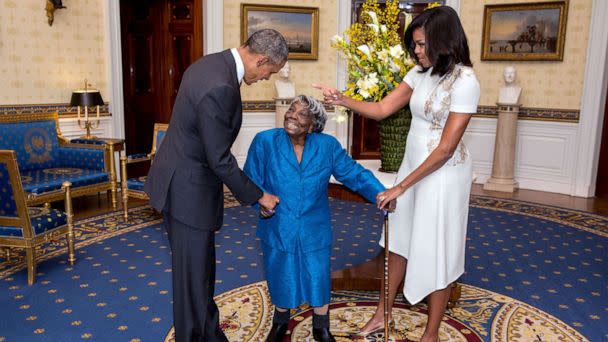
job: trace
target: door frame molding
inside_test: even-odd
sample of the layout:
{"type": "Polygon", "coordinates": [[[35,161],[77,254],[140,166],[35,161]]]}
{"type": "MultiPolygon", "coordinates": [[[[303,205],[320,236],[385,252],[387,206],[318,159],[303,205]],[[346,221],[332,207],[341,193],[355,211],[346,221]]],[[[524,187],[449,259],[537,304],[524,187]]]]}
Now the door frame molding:
{"type": "Polygon", "coordinates": [[[105,2],[105,10],[104,17],[106,24],[106,59],[110,62],[106,64],[107,68],[107,76],[109,85],[110,97],[109,110],[112,116],[113,137],[124,139],[125,135],[124,104],[123,90],[121,37],[120,14],[120,0],[109,0],[105,2]]]}
{"type": "Polygon", "coordinates": [[[608,13],[608,2],[604,0],[593,0],[585,69],[579,122],[577,136],[576,160],[571,192],[572,196],[589,197],[594,196],[598,169],[601,135],[608,84],[608,22],[602,13],[608,13]],[[598,70],[602,65],[604,70],[598,70]]]}

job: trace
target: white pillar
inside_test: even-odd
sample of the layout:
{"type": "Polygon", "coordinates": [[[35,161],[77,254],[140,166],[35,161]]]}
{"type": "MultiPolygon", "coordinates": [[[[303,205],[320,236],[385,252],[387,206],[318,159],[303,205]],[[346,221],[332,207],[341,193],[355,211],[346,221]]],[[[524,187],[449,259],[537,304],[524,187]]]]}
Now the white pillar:
{"type": "Polygon", "coordinates": [[[498,116],[495,142],[493,163],[491,176],[483,186],[483,190],[489,190],[507,192],[513,192],[518,188],[518,184],[514,179],[514,169],[515,153],[517,130],[517,122],[520,105],[506,105],[498,103],[498,116]]]}

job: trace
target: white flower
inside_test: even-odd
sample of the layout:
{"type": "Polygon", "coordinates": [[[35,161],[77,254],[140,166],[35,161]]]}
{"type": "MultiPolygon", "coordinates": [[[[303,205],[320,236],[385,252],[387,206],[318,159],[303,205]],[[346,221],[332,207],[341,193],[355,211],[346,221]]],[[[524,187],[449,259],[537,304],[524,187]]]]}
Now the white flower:
{"type": "Polygon", "coordinates": [[[370,60],[371,58],[371,52],[369,46],[368,46],[364,44],[356,48],[365,54],[370,60]]]}
{"type": "Polygon", "coordinates": [[[411,14],[409,13],[405,13],[405,23],[404,27],[407,28],[410,24],[413,18],[411,14]]]}
{"type": "Polygon", "coordinates": [[[358,80],[356,84],[359,89],[358,88],[358,93],[362,95],[363,98],[366,99],[370,97],[370,90],[375,87],[376,87],[379,81],[377,77],[377,73],[374,72],[367,75],[363,78],[358,80]]]}
{"type": "Polygon", "coordinates": [[[344,40],[342,36],[338,35],[334,35],[331,39],[331,43],[335,45],[337,45],[344,42],[344,40]]]}
{"type": "Polygon", "coordinates": [[[391,71],[393,73],[398,73],[400,71],[400,67],[397,63],[396,65],[392,59],[389,64],[389,71],[391,71]]]}
{"type": "Polygon", "coordinates": [[[401,45],[399,44],[396,45],[389,48],[391,57],[398,59],[402,57],[400,56],[403,56],[404,52],[401,45]]]}
{"type": "Polygon", "coordinates": [[[379,81],[378,77],[376,72],[372,72],[374,73],[370,73],[367,78],[368,78],[369,82],[371,82],[372,86],[376,86],[379,81]]]}
{"type": "Polygon", "coordinates": [[[388,50],[384,49],[383,49],[377,53],[378,58],[381,62],[386,63],[388,63],[390,60],[390,55],[388,50]]]}
{"type": "Polygon", "coordinates": [[[385,33],[387,32],[387,28],[386,25],[381,25],[380,29],[381,31],[381,32],[385,33]]]}
{"type": "Polygon", "coordinates": [[[372,21],[373,24],[377,25],[379,24],[378,19],[376,13],[372,11],[369,11],[367,12],[370,17],[371,17],[372,21]]]}
{"type": "Polygon", "coordinates": [[[368,26],[372,28],[375,33],[378,33],[379,30],[378,25],[374,24],[367,24],[368,26]]]}
{"type": "Polygon", "coordinates": [[[338,106],[336,108],[335,115],[333,119],[336,123],[340,123],[344,122],[348,120],[348,113],[344,107],[338,106]]]}

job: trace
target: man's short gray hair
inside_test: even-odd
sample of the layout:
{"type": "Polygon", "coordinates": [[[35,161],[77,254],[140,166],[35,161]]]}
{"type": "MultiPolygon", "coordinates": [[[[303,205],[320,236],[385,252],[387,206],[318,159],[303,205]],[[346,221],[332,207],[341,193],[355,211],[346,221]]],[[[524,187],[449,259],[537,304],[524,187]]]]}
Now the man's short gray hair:
{"type": "Polygon", "coordinates": [[[251,52],[263,55],[268,56],[273,64],[280,65],[286,61],[288,57],[288,47],[285,38],[277,31],[273,29],[263,29],[255,32],[250,36],[244,44],[244,46],[248,47],[251,52]]]}
{"type": "Polygon", "coordinates": [[[316,133],[323,132],[325,124],[327,120],[327,114],[322,103],[314,98],[310,96],[304,95],[298,95],[292,102],[292,104],[299,103],[304,106],[308,113],[312,118],[312,122],[313,126],[312,131],[316,133]]]}

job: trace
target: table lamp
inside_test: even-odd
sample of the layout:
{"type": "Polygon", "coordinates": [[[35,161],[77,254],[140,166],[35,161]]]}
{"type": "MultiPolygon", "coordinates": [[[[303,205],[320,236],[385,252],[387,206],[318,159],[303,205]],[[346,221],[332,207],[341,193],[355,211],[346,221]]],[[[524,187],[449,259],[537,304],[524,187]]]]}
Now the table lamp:
{"type": "Polygon", "coordinates": [[[71,97],[70,106],[77,106],[78,110],[77,115],[79,128],[86,130],[86,135],[81,138],[86,139],[95,139],[96,137],[90,134],[91,129],[95,129],[99,126],[100,120],[100,111],[99,106],[104,104],[104,103],[99,90],[88,88],[87,80],[85,80],[85,85],[84,89],[78,89],[73,91],[71,97]],[[94,122],[89,119],[89,107],[91,107],[96,105],[96,117],[94,122]],[[84,122],[81,122],[81,107],[84,107],[84,122]]]}

